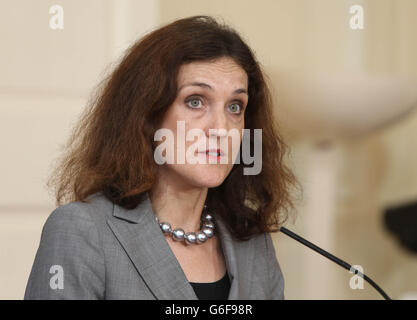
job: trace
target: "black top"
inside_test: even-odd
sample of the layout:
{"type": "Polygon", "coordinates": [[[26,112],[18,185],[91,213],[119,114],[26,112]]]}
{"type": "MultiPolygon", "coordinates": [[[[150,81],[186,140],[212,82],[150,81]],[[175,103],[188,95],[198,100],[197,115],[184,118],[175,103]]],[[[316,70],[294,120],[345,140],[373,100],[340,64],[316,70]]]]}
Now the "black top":
{"type": "Polygon", "coordinates": [[[206,283],[198,283],[190,282],[197,296],[201,300],[227,300],[229,294],[230,286],[230,282],[227,271],[226,271],[224,276],[220,279],[218,281],[206,283]]]}

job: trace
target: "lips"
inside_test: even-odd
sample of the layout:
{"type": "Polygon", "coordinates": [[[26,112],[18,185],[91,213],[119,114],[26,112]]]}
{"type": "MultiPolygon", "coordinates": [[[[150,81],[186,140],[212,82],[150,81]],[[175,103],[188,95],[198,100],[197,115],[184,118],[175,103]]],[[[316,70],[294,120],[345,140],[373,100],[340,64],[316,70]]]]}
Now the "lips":
{"type": "Polygon", "coordinates": [[[207,149],[205,153],[210,156],[223,156],[224,154],[224,152],[220,149],[207,149]]]}
{"type": "Polygon", "coordinates": [[[215,157],[219,158],[225,156],[225,153],[219,148],[217,149],[208,149],[204,152],[198,152],[198,154],[204,154],[209,157],[215,157]]]}

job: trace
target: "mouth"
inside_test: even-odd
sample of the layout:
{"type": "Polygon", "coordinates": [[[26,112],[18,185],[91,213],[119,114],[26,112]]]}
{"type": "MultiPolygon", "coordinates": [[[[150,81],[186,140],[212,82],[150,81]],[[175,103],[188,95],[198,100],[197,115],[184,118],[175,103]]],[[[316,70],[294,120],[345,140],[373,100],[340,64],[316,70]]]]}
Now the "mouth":
{"type": "Polygon", "coordinates": [[[226,154],[220,149],[208,149],[204,152],[200,152],[197,154],[205,154],[207,158],[212,158],[219,159],[226,154]]]}
{"type": "Polygon", "coordinates": [[[207,150],[204,152],[208,155],[213,156],[223,156],[224,154],[224,152],[220,149],[209,149],[211,150],[207,150]]]}

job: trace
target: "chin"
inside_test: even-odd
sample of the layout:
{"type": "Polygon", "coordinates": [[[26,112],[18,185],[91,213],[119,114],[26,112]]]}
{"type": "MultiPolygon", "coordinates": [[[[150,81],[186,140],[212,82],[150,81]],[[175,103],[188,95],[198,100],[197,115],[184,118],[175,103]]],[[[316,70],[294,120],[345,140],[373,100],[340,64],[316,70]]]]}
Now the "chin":
{"type": "Polygon", "coordinates": [[[227,177],[233,167],[223,165],[174,165],[172,166],[164,167],[169,170],[170,174],[168,175],[173,181],[175,184],[175,181],[182,181],[189,185],[197,187],[203,187],[212,188],[217,187],[222,184],[227,177]]]}
{"type": "Polygon", "coordinates": [[[198,185],[204,187],[212,188],[217,187],[223,183],[227,176],[229,171],[225,172],[224,168],[212,168],[208,169],[205,165],[203,168],[199,168],[192,177],[190,177],[194,182],[195,185],[198,185]]]}
{"type": "Polygon", "coordinates": [[[209,180],[211,181],[206,180],[202,182],[202,185],[205,187],[210,188],[214,188],[220,186],[224,181],[224,179],[220,179],[222,180],[215,180],[217,181],[211,180],[213,181],[209,180]]]}

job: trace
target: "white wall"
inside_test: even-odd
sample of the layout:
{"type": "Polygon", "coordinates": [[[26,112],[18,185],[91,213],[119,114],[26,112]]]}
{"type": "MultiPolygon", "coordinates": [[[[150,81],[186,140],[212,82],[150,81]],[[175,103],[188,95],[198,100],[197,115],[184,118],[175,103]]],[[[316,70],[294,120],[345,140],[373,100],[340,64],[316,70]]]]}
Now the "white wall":
{"type": "Polygon", "coordinates": [[[47,217],[55,207],[54,200],[45,187],[46,180],[51,172],[53,163],[59,155],[60,147],[66,142],[71,128],[86,105],[89,94],[132,41],[155,26],[158,1],[110,0],[64,1],[32,0],[6,0],[0,2],[1,57],[0,62],[0,142],[1,150],[0,187],[0,299],[22,299],[29,274],[39,242],[42,227],[47,217]],[[64,8],[64,30],[52,30],[49,26],[49,8],[56,3],[64,8]]]}

